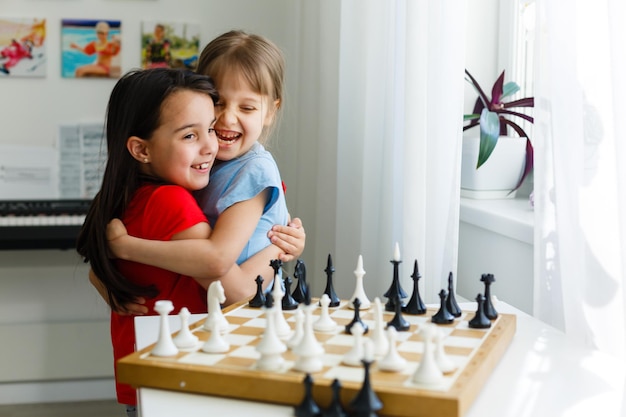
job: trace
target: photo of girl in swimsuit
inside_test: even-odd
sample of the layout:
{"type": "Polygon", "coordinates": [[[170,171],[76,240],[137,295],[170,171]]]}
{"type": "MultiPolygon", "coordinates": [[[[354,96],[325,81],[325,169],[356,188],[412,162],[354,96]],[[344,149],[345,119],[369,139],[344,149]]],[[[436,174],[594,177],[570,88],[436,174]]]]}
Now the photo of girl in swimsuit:
{"type": "Polygon", "coordinates": [[[63,19],[62,24],[62,74],[64,78],[93,77],[118,78],[121,72],[120,65],[121,37],[121,22],[105,20],[79,20],[63,19]]]}

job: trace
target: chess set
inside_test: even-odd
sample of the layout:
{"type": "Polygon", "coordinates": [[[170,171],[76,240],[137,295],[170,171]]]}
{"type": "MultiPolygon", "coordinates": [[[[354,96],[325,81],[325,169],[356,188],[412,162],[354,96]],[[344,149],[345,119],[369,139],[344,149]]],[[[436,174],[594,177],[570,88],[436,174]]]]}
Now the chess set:
{"type": "Polygon", "coordinates": [[[494,276],[484,274],[485,294],[478,294],[476,311],[461,311],[454,300],[451,275],[448,290],[441,290],[439,308],[426,308],[421,300],[417,284],[420,277],[415,263],[413,293],[407,304],[400,301],[408,297],[397,280],[398,261],[394,259],[394,278],[385,296],[389,299],[385,305],[377,296],[371,303],[362,287],[362,258],[355,271],[356,281],[355,292],[349,300],[340,300],[334,292],[332,281],[332,260],[328,257],[326,289],[320,298],[311,298],[306,282],[304,266],[299,260],[294,275],[298,280],[298,287],[291,293],[291,279],[282,277],[279,261],[274,266],[275,278],[267,294],[261,290],[261,280],[257,277],[257,293],[254,298],[220,309],[225,298],[218,280],[208,290],[208,313],[205,319],[189,325],[187,309],[181,308],[181,330],[173,335],[169,332],[167,316],[174,308],[168,300],[158,301],[155,309],[162,316],[159,340],[154,344],[120,360],[117,365],[119,381],[138,387],[146,387],[272,403],[294,406],[295,416],[334,415],[374,415],[394,417],[424,416],[462,417],[469,408],[509,345],[515,333],[516,319],[514,315],[497,314],[488,291],[494,276]]]}

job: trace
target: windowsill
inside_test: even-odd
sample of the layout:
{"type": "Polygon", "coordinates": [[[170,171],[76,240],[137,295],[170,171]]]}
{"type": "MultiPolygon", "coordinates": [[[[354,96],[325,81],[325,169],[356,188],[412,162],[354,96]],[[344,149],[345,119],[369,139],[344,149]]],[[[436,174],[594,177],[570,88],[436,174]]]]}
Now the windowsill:
{"type": "Polygon", "coordinates": [[[528,244],[533,245],[534,212],[527,198],[481,200],[477,199],[461,198],[460,205],[460,221],[466,223],[479,227],[528,244]]]}

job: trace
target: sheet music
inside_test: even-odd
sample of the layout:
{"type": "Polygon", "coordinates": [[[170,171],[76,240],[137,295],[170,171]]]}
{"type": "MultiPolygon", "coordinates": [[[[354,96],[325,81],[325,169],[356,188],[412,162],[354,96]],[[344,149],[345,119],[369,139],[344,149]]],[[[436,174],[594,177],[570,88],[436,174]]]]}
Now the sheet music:
{"type": "Polygon", "coordinates": [[[104,140],[103,126],[100,122],[88,124],[64,125],[59,127],[59,137],[58,146],[36,146],[0,145],[0,200],[42,200],[65,199],[92,199],[100,187],[106,161],[106,145],[104,140]]]}

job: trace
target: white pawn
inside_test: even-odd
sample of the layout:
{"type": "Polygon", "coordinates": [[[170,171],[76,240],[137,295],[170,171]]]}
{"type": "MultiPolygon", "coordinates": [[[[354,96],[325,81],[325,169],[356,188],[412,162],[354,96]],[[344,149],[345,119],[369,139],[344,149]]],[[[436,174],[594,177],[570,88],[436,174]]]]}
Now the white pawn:
{"type": "Polygon", "coordinates": [[[299,344],[293,348],[293,353],[299,356],[294,364],[294,369],[302,372],[311,373],[321,371],[323,364],[321,357],[324,353],[324,349],[321,344],[317,341],[313,330],[312,319],[312,311],[315,307],[312,305],[304,305],[304,312],[305,316],[304,323],[303,336],[299,344]]]}
{"type": "MultiPolygon", "coordinates": [[[[281,287],[280,282],[275,282],[272,290],[272,294],[274,303],[273,307],[269,314],[273,315],[275,331],[279,338],[283,339],[288,338],[291,334],[291,328],[287,322],[284,316],[282,309],[282,299],[285,294],[281,287]]],[[[275,280],[280,278],[281,277],[276,277],[275,280]]]]}
{"type": "Polygon", "coordinates": [[[412,382],[419,384],[434,385],[440,383],[443,379],[443,374],[437,365],[434,356],[433,345],[432,347],[435,330],[431,324],[427,324],[423,326],[421,332],[424,343],[424,349],[422,359],[419,364],[418,367],[412,377],[412,382]]]}
{"type": "Polygon", "coordinates": [[[388,336],[389,348],[387,353],[378,363],[378,368],[384,371],[394,372],[398,372],[406,368],[407,362],[398,352],[396,345],[397,335],[397,331],[394,326],[389,326],[386,331],[388,336]]]}
{"type": "Polygon", "coordinates": [[[329,305],[331,301],[329,296],[327,294],[323,294],[320,298],[319,302],[321,306],[321,313],[319,317],[313,325],[313,329],[317,331],[324,332],[331,332],[337,329],[337,323],[330,317],[329,312],[329,305]]]}
{"type": "Polygon", "coordinates": [[[342,363],[352,366],[360,366],[362,365],[361,361],[364,356],[363,339],[364,329],[360,322],[355,322],[351,329],[351,333],[353,336],[353,346],[349,351],[345,353],[342,359],[342,363]]]}
{"type": "Polygon", "coordinates": [[[256,363],[256,368],[261,370],[276,371],[280,369],[284,362],[282,355],[287,349],[286,345],[280,340],[275,328],[276,318],[275,310],[282,308],[275,304],[270,308],[266,310],[266,326],[260,342],[255,347],[256,351],[260,353],[260,357],[256,363]]]}
{"type": "Polygon", "coordinates": [[[388,337],[385,332],[385,326],[386,324],[383,319],[383,307],[379,297],[375,297],[374,301],[375,325],[371,336],[374,346],[374,354],[379,357],[382,357],[386,355],[389,347],[388,337]]]}
{"type": "Polygon", "coordinates": [[[216,329],[224,334],[228,330],[229,324],[221,309],[221,304],[225,302],[226,300],[224,289],[220,281],[218,280],[211,283],[208,290],[207,295],[208,315],[204,323],[203,328],[209,331],[214,331],[214,321],[217,325],[216,329]]]}
{"type": "Polygon", "coordinates": [[[292,349],[293,349],[299,344],[302,339],[304,332],[304,314],[302,310],[302,304],[300,304],[295,312],[295,330],[291,337],[287,342],[287,346],[292,349]]]}
{"type": "Polygon", "coordinates": [[[435,355],[435,360],[439,368],[444,374],[452,372],[457,369],[457,365],[452,362],[446,354],[444,350],[444,342],[443,344],[444,337],[442,329],[437,329],[435,336],[435,342],[436,346],[435,355]]]}
{"type": "Polygon", "coordinates": [[[168,316],[170,312],[174,309],[173,303],[169,300],[160,300],[155,303],[154,309],[160,316],[160,322],[159,337],[157,342],[151,352],[152,355],[162,357],[173,356],[178,353],[178,349],[174,343],[170,331],[168,316]]]}
{"type": "Polygon", "coordinates": [[[203,345],[201,350],[206,353],[224,353],[229,351],[231,345],[226,341],[217,327],[220,324],[216,321],[212,321],[211,324],[213,327],[211,330],[211,334],[207,341],[203,345]]]}
{"type": "Polygon", "coordinates": [[[363,281],[363,277],[366,273],[363,268],[363,264],[362,255],[359,255],[356,269],[354,272],[356,279],[356,284],[354,293],[350,299],[348,304],[349,308],[354,309],[354,301],[357,297],[361,303],[359,307],[360,310],[370,309],[371,303],[366,294],[364,290],[363,281]]]}
{"type": "Polygon", "coordinates": [[[189,324],[190,311],[186,307],[182,307],[179,313],[179,317],[181,322],[181,328],[178,334],[173,340],[176,346],[180,349],[190,348],[194,348],[198,343],[199,339],[190,331],[189,324]]]}

